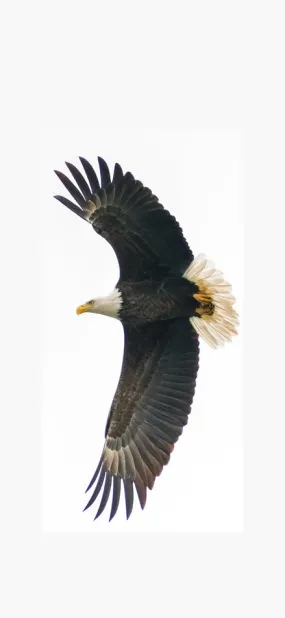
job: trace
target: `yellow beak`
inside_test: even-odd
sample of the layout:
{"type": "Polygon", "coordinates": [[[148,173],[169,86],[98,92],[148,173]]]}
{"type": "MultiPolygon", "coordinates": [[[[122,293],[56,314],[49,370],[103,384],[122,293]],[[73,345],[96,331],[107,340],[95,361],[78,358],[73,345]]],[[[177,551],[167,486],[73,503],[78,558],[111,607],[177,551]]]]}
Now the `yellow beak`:
{"type": "Polygon", "coordinates": [[[80,305],[76,310],[77,315],[82,314],[82,313],[90,311],[90,304],[86,303],[87,304],[80,305]]]}

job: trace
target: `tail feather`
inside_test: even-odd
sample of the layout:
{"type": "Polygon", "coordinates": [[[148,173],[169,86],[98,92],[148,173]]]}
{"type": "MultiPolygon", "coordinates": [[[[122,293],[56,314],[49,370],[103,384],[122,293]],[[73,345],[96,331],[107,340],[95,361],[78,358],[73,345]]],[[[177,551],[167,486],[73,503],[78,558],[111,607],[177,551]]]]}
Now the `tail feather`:
{"type": "Polygon", "coordinates": [[[199,303],[197,310],[197,316],[190,317],[189,319],[194,328],[203,339],[213,348],[223,345],[225,341],[230,341],[233,335],[237,334],[237,327],[239,323],[237,311],[232,307],[235,302],[235,298],[231,293],[231,285],[224,278],[223,273],[215,268],[214,264],[203,255],[199,255],[191,263],[184,273],[184,278],[195,283],[199,287],[199,292],[193,296],[199,303]]]}

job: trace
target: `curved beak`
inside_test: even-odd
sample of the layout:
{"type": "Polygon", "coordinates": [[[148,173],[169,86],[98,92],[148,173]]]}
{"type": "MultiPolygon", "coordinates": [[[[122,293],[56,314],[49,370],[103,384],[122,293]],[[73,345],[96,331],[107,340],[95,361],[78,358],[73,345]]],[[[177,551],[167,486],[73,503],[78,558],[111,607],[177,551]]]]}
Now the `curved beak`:
{"type": "Polygon", "coordinates": [[[82,313],[90,311],[90,304],[88,303],[84,304],[83,304],[78,307],[77,307],[76,311],[77,315],[82,314],[82,313]]]}

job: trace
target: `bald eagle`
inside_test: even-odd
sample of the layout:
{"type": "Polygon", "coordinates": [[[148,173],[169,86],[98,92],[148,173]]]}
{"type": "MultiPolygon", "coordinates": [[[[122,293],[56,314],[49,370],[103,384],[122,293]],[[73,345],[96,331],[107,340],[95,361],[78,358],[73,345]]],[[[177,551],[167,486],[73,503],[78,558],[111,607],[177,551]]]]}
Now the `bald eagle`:
{"type": "Polygon", "coordinates": [[[66,164],[77,186],[62,172],[54,171],[75,201],[59,195],[54,197],[86,222],[113,247],[119,263],[120,275],[118,283],[108,296],[92,299],[78,307],[77,313],[99,313],[121,320],[124,332],[124,353],[120,378],[107,420],[103,450],[96,470],[86,491],[93,487],[93,492],[84,510],[92,506],[103,486],[100,504],[94,520],[103,512],[112,489],[110,521],[117,512],[122,484],[124,488],[127,520],[132,512],[134,485],[142,510],[146,504],[147,488],[152,489],[155,480],[169,460],[175,444],[187,423],[193,399],[198,368],[199,335],[214,348],[236,335],[238,319],[230,286],[223,276],[203,254],[195,259],[175,218],[164,208],[155,195],[129,172],[123,173],[121,166],[116,162],[112,179],[106,162],[98,156],[101,183],[94,169],[85,158],[79,157],[86,177],[71,162],[66,164]]]}

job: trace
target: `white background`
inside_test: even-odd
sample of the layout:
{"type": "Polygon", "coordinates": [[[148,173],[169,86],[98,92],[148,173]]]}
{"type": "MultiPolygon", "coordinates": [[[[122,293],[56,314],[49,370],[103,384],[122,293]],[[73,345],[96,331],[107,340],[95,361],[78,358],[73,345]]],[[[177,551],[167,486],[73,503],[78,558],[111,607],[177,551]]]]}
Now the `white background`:
{"type": "MultiPolygon", "coordinates": [[[[1,18],[1,154],[1,400],[1,616],[103,616],[188,615],[196,617],[284,616],[284,404],[284,350],[282,289],[284,257],[284,185],[285,149],[283,62],[284,54],[283,6],[281,2],[159,2],[62,2],[37,3],[28,1],[6,5],[1,18]],[[40,128],[61,132],[65,128],[70,136],[70,148],[67,141],[57,163],[58,167],[74,148],[74,157],[80,154],[71,139],[76,128],[89,131],[97,126],[188,130],[237,130],[244,133],[245,277],[243,340],[245,491],[244,533],[125,533],[96,532],[92,521],[92,533],[43,532],[41,514],[42,493],[41,411],[43,407],[43,321],[44,301],[40,218],[42,200],[47,190],[40,177],[40,128]]],[[[148,513],[163,481],[168,484],[176,462],[174,457],[148,499],[148,513]]],[[[93,453],[82,476],[89,476],[93,453]]],[[[183,442],[179,440],[175,455],[177,462],[183,442]]],[[[84,315],[75,328],[82,332],[84,315]]],[[[187,427],[187,441],[194,433],[187,427]]],[[[77,236],[79,222],[73,217],[77,236]]]]}
{"type": "Polygon", "coordinates": [[[242,336],[215,352],[201,341],[200,362],[196,394],[188,425],[177,445],[169,464],[155,484],[142,514],[138,503],[128,523],[125,518],[125,505],[121,503],[120,514],[109,524],[110,503],[99,521],[92,521],[97,509],[81,514],[87,500],[84,491],[97,465],[103,447],[105,423],[120,372],[123,348],[123,334],[120,323],[104,316],[91,315],[77,316],[74,308],[88,299],[109,293],[118,280],[118,264],[111,247],[85,223],[52,198],[53,194],[68,194],[51,170],[55,167],[66,172],[64,160],[69,160],[82,167],[74,153],[81,153],[96,165],[96,154],[103,156],[112,168],[116,160],[153,190],[160,200],[178,219],[194,253],[206,252],[232,283],[239,313],[242,309],[243,285],[243,212],[242,189],[243,159],[242,137],[236,131],[195,131],[143,129],[111,129],[94,125],[90,131],[49,130],[43,133],[41,153],[42,209],[42,238],[44,273],[44,315],[43,466],[43,526],[46,531],[124,531],[239,532],[243,529],[242,369],[242,336]]]}

